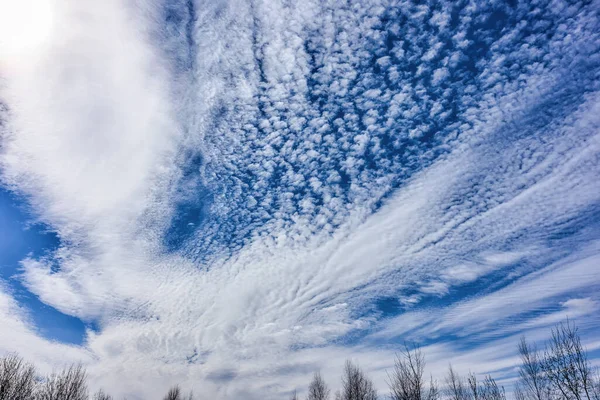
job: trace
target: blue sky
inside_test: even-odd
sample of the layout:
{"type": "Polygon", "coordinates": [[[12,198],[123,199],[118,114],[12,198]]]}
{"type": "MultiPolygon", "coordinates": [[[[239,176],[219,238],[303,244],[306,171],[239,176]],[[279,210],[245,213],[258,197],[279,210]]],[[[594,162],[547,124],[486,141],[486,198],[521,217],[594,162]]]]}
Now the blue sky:
{"type": "Polygon", "coordinates": [[[6,190],[1,190],[0,198],[0,269],[4,283],[9,285],[13,297],[24,307],[30,311],[30,315],[35,326],[45,338],[71,343],[80,344],[84,341],[85,326],[79,319],[62,313],[40,301],[37,296],[25,288],[19,278],[20,272],[20,261],[28,257],[44,257],[55,251],[60,242],[52,230],[41,224],[36,224],[34,219],[27,213],[24,200],[17,198],[6,190]]]}
{"type": "Polygon", "coordinates": [[[568,316],[577,323],[595,364],[600,361],[600,254],[600,25],[598,1],[234,1],[109,1],[90,4],[74,1],[28,0],[1,10],[0,53],[0,318],[0,352],[18,351],[48,370],[70,362],[84,362],[92,383],[133,399],[155,395],[175,382],[215,398],[275,399],[304,388],[313,371],[320,370],[335,389],[345,358],[356,359],[385,393],[385,370],[393,364],[394,353],[405,340],[422,344],[432,374],[441,380],[449,361],[461,372],[491,373],[509,388],[515,376],[516,344],[522,334],[542,343],[553,325],[568,316]]]}

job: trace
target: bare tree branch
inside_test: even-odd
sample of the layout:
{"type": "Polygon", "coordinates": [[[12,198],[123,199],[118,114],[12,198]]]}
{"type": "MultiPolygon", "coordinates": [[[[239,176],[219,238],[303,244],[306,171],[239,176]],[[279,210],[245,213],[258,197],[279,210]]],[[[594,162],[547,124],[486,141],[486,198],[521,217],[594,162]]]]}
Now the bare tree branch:
{"type": "Polygon", "coordinates": [[[446,389],[448,397],[452,400],[469,400],[469,394],[465,384],[462,379],[454,370],[450,364],[449,369],[446,378],[446,389]]]}
{"type": "Polygon", "coordinates": [[[394,367],[392,374],[388,374],[388,385],[390,389],[390,396],[392,400],[422,400],[424,396],[424,392],[423,388],[424,384],[423,379],[425,364],[424,356],[418,347],[410,347],[406,344],[404,348],[396,357],[394,367]]]}
{"type": "Polygon", "coordinates": [[[171,387],[168,392],[163,399],[164,400],[183,400],[183,395],[181,390],[179,386],[175,385],[176,386],[171,387]]]}
{"type": "Polygon", "coordinates": [[[316,372],[313,377],[313,379],[309,386],[307,400],[328,400],[330,395],[330,390],[319,372],[316,372]]]}
{"type": "Polygon", "coordinates": [[[480,400],[506,400],[505,392],[503,387],[499,387],[493,378],[488,374],[484,380],[483,385],[480,391],[480,400]]]}
{"type": "Polygon", "coordinates": [[[514,390],[513,395],[515,399],[516,400],[527,400],[527,398],[525,394],[525,392],[522,387],[522,383],[518,381],[514,386],[514,390]]]}
{"type": "Polygon", "coordinates": [[[440,396],[440,393],[437,382],[433,380],[433,379],[432,375],[430,378],[430,382],[426,400],[438,400],[440,396]]]}
{"type": "Polygon", "coordinates": [[[518,347],[521,360],[521,365],[519,370],[519,374],[521,383],[520,389],[525,399],[532,400],[547,400],[551,399],[551,390],[548,379],[546,377],[543,368],[543,364],[535,345],[527,343],[525,337],[521,337],[518,347]]]}
{"type": "Polygon", "coordinates": [[[342,379],[342,385],[341,400],[377,400],[377,393],[371,380],[367,377],[365,375],[360,368],[348,360],[345,365],[344,372],[342,379]]]}
{"type": "Polygon", "coordinates": [[[113,400],[112,396],[106,394],[102,389],[97,392],[94,395],[93,399],[96,400],[113,400]]]}
{"type": "Polygon", "coordinates": [[[551,385],[560,395],[563,399],[584,400],[592,400],[592,380],[591,369],[587,358],[587,354],[582,345],[576,328],[568,320],[564,323],[561,323],[552,330],[552,336],[549,344],[544,354],[544,359],[542,365],[545,375],[551,385]]]}
{"type": "Polygon", "coordinates": [[[80,365],[73,365],[59,373],[50,375],[40,386],[36,396],[36,400],[88,400],[88,392],[86,382],[87,378],[85,369],[80,365]]]}
{"type": "Polygon", "coordinates": [[[592,385],[591,394],[592,400],[600,400],[600,368],[595,368],[594,374],[592,378],[592,385]]]}
{"type": "Polygon", "coordinates": [[[469,387],[470,395],[471,398],[475,400],[479,400],[480,398],[480,392],[478,384],[476,375],[471,372],[470,372],[467,378],[467,382],[469,387]]]}
{"type": "Polygon", "coordinates": [[[32,365],[24,363],[22,359],[18,356],[13,354],[4,357],[0,359],[0,400],[29,400],[33,398],[35,386],[35,370],[32,365]]]}

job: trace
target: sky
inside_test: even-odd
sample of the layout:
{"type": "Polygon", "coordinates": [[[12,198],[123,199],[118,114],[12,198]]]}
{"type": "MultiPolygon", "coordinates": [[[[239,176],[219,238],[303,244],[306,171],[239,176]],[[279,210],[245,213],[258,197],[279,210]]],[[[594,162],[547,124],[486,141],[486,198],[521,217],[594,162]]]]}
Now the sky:
{"type": "Polygon", "coordinates": [[[283,0],[25,0],[0,2],[0,354],[17,351],[45,372],[79,361],[87,367],[91,386],[134,400],[154,398],[176,382],[202,399],[283,399],[296,389],[303,394],[314,370],[320,371],[333,389],[338,388],[344,359],[359,362],[384,395],[386,372],[405,342],[422,345],[430,373],[441,381],[449,362],[461,373],[491,374],[509,389],[516,375],[517,343],[522,334],[541,345],[557,322],[570,318],[578,327],[593,364],[600,362],[600,1],[545,0],[509,1],[283,0]]]}

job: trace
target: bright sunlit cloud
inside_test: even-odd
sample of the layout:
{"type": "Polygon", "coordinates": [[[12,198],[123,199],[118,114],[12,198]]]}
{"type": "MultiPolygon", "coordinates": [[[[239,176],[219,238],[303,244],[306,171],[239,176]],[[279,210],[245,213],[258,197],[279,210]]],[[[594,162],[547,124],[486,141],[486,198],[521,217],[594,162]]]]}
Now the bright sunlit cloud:
{"type": "Polygon", "coordinates": [[[54,0],[0,0],[0,65],[6,63],[13,61],[17,61],[22,57],[35,52],[45,43],[49,40],[53,26],[53,12],[54,0]]]}

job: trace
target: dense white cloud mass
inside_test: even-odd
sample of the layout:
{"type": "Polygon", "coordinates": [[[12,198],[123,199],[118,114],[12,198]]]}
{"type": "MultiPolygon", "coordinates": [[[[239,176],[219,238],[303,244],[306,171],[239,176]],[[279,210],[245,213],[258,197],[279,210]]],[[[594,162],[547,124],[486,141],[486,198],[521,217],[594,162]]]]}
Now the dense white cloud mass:
{"type": "Polygon", "coordinates": [[[600,23],[596,1],[434,2],[418,5],[408,1],[136,1],[110,0],[98,2],[38,0],[32,15],[3,4],[0,14],[23,19],[0,32],[0,164],[3,187],[26,198],[32,216],[58,235],[60,245],[45,255],[24,257],[18,276],[1,276],[6,283],[0,290],[0,351],[18,351],[49,368],[79,359],[87,365],[93,383],[134,399],[151,398],[176,382],[205,398],[275,399],[303,386],[312,372],[320,368],[334,387],[344,358],[356,357],[384,389],[385,368],[391,366],[396,346],[406,339],[423,343],[433,372],[441,374],[451,357],[458,370],[499,371],[509,384],[519,334],[542,340],[552,324],[568,315],[577,321],[591,350],[599,348],[600,228],[600,52],[600,23]],[[11,293],[10,282],[16,280],[54,309],[82,320],[89,326],[83,345],[59,343],[44,337],[11,293]]]}

